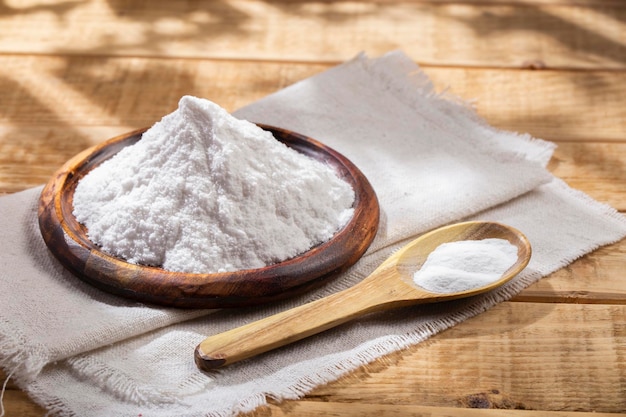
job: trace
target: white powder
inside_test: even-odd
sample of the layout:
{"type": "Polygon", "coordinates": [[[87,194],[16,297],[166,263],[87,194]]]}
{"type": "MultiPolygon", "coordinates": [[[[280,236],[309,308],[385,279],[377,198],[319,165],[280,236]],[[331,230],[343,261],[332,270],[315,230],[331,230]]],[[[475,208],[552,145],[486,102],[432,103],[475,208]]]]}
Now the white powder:
{"type": "Polygon", "coordinates": [[[295,151],[275,139],[272,134],[249,122],[237,119],[216,104],[207,100],[186,96],[179,101],[179,108],[146,131],[139,142],[127,147],[92,171],[79,182],[74,195],[74,216],[88,228],[89,238],[104,251],[133,263],[158,266],[171,271],[202,273],[220,272],[261,267],[291,258],[332,237],[353,215],[354,190],[328,166],[295,151]]]}
{"type": "Polygon", "coordinates": [[[445,243],[437,247],[427,258],[421,269],[414,274],[414,282],[419,286],[431,292],[438,293],[453,293],[482,287],[498,280],[516,261],[518,256],[517,247],[504,239],[491,238],[480,240],[470,240],[445,243]]]}

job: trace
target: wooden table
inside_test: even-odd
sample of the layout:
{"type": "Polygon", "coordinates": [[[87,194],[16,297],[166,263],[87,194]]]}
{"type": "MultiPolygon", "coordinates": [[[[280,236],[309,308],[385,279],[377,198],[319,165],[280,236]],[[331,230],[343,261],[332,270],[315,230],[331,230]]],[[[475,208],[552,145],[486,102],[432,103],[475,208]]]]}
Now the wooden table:
{"type": "MultiPolygon", "coordinates": [[[[86,147],[135,128],[148,126],[173,109],[183,93],[206,97],[232,110],[353,57],[362,50],[373,56],[400,48],[420,64],[440,90],[446,88],[466,99],[475,99],[477,112],[497,127],[524,132],[559,144],[549,169],[574,187],[624,212],[626,205],[626,3],[621,0],[374,0],[265,0],[175,1],[89,0],[79,2],[56,0],[0,0],[0,193],[12,193],[44,183],[63,162],[86,147]]],[[[524,291],[520,296],[408,350],[383,358],[300,399],[256,411],[255,416],[298,416],[579,416],[626,412],[626,241],[597,250],[524,291]]],[[[9,382],[3,401],[7,416],[41,416],[46,413],[9,382]]]]}

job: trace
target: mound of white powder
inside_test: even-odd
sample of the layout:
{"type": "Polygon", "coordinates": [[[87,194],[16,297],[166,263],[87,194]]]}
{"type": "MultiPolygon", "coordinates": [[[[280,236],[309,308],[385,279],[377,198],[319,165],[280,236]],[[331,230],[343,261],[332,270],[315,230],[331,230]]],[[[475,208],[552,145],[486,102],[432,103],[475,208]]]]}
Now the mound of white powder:
{"type": "Polygon", "coordinates": [[[159,266],[166,270],[197,273],[221,272],[262,267],[291,258],[332,237],[353,215],[354,192],[350,185],[338,177],[330,167],[292,150],[274,138],[272,134],[249,122],[237,119],[213,102],[185,95],[180,101],[178,109],[150,128],[136,144],[127,147],[92,171],[78,183],[74,196],[74,216],[87,227],[90,240],[101,247],[103,251],[132,263],[159,266]]]}
{"type": "Polygon", "coordinates": [[[505,272],[517,261],[517,247],[505,239],[490,238],[481,240],[464,240],[442,244],[432,251],[422,266],[413,276],[413,281],[422,288],[435,293],[451,293],[465,291],[486,286],[500,279],[505,272]]]}
{"type": "Polygon", "coordinates": [[[517,247],[505,239],[493,238],[451,242],[442,244],[430,253],[420,270],[416,271],[413,278],[415,283],[426,290],[436,293],[452,293],[470,290],[486,286],[500,279],[507,270],[517,261],[518,253],[517,247]]]}

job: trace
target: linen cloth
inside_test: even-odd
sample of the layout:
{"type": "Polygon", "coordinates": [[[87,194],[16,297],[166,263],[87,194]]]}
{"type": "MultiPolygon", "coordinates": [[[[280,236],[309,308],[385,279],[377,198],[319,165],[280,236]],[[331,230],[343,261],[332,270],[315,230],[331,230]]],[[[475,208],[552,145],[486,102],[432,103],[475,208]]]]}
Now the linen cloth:
{"type": "Polygon", "coordinates": [[[5,235],[0,241],[0,364],[34,400],[61,416],[232,416],[265,404],[268,397],[277,400],[298,398],[315,388],[381,356],[422,341],[515,295],[528,285],[602,245],[612,243],[626,237],[626,220],[616,211],[571,188],[544,169],[555,145],[523,135],[500,131],[481,121],[467,105],[452,96],[436,94],[428,78],[402,52],[393,52],[373,60],[364,55],[284,89],[234,113],[238,117],[286,128],[314,137],[344,154],[362,170],[377,191],[382,213],[379,233],[367,253],[356,265],[324,287],[301,296],[263,307],[230,310],[178,310],[140,304],[102,293],[67,273],[49,253],[39,234],[35,210],[41,187],[0,198],[0,219],[5,235]],[[533,247],[533,257],[528,267],[509,284],[488,294],[464,300],[370,315],[300,342],[211,373],[198,372],[193,360],[193,348],[206,337],[354,285],[402,244],[431,228],[465,219],[497,220],[515,226],[527,235],[533,247]]]}

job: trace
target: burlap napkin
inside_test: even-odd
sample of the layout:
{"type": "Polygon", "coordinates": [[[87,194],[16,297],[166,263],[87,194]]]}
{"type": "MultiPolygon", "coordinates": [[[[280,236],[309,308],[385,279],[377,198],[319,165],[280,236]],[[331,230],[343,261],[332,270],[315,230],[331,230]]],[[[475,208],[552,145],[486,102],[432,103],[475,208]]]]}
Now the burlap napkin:
{"type": "Polygon", "coordinates": [[[379,234],[366,256],[349,271],[325,287],[292,300],[260,308],[213,311],[185,311],[142,305],[104,294],[79,281],[65,270],[49,255],[39,235],[36,222],[36,204],[40,188],[0,198],[0,222],[5,233],[0,243],[0,365],[38,402],[59,415],[96,416],[230,416],[265,404],[267,396],[276,399],[298,398],[314,388],[383,355],[421,341],[516,294],[531,283],[596,248],[626,237],[626,220],[613,210],[568,187],[544,169],[554,147],[551,143],[492,129],[456,98],[437,96],[426,76],[404,55],[396,51],[375,60],[360,56],[351,61],[296,84],[236,112],[239,117],[291,129],[315,137],[346,155],[369,177],[379,197],[383,214],[379,234]],[[527,233],[535,252],[529,267],[511,283],[493,293],[457,302],[409,308],[396,312],[372,315],[309,339],[210,374],[199,373],[193,362],[193,348],[205,337],[356,284],[405,241],[436,226],[468,218],[492,219],[508,223],[527,233]]]}

